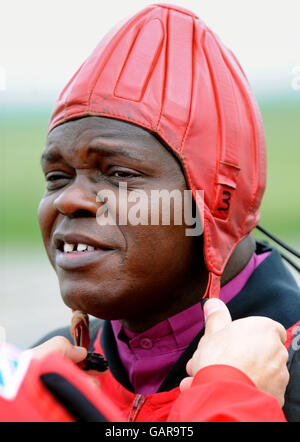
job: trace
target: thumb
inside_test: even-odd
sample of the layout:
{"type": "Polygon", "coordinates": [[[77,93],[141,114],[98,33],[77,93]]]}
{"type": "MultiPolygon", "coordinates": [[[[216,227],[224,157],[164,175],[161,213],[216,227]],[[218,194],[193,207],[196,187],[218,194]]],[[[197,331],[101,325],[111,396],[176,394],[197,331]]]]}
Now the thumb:
{"type": "Polygon", "coordinates": [[[73,346],[72,343],[69,347],[65,348],[65,351],[63,352],[64,356],[71,360],[73,363],[77,364],[83,360],[87,357],[87,352],[86,348],[78,346],[73,346]]]}
{"type": "Polygon", "coordinates": [[[40,345],[29,350],[33,357],[40,359],[46,356],[51,352],[56,351],[63,355],[69,359],[76,364],[85,359],[87,355],[87,351],[84,347],[80,347],[72,345],[66,337],[60,336],[56,336],[41,344],[40,345]]]}
{"type": "Polygon", "coordinates": [[[205,335],[217,332],[222,329],[227,325],[231,323],[232,321],[230,313],[227,307],[224,302],[217,298],[211,298],[206,301],[203,308],[204,312],[205,324],[206,324],[205,329],[205,335]]]}

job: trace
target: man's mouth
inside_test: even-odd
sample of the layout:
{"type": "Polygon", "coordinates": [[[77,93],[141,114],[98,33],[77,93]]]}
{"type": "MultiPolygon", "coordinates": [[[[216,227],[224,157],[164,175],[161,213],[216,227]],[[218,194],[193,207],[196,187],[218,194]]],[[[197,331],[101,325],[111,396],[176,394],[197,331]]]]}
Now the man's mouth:
{"type": "Polygon", "coordinates": [[[56,265],[65,270],[71,270],[81,268],[90,265],[103,258],[115,251],[115,249],[82,235],[77,234],[54,234],[54,244],[56,249],[56,253],[55,257],[56,265]]]}

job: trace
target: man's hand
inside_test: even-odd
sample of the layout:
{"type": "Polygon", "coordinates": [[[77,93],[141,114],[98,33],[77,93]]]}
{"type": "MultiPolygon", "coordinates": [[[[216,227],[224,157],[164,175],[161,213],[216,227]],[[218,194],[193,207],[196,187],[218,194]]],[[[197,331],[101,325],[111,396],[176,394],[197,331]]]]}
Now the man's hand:
{"type": "Polygon", "coordinates": [[[225,304],[218,299],[209,299],[204,306],[204,311],[206,326],[204,335],[201,339],[197,349],[192,358],[187,365],[187,372],[191,378],[184,378],[180,385],[181,392],[190,387],[194,376],[200,369],[209,365],[223,364],[232,366],[241,370],[250,378],[259,389],[276,397],[282,407],[284,403],[284,394],[289,379],[289,375],[286,364],[288,357],[288,353],[284,345],[286,338],[286,332],[283,326],[277,322],[265,317],[249,317],[233,321],[225,304]]]}
{"type": "MultiPolygon", "coordinates": [[[[72,344],[68,339],[63,336],[55,336],[42,344],[27,351],[31,353],[32,357],[37,359],[41,359],[53,352],[57,352],[61,354],[67,358],[75,364],[79,364],[79,362],[83,361],[87,356],[87,352],[86,348],[77,346],[72,344]]],[[[90,381],[98,387],[100,386],[100,381],[92,376],[97,376],[97,378],[104,375],[106,371],[101,372],[94,370],[87,370],[83,372],[87,377],[90,381]]]]}
{"type": "Polygon", "coordinates": [[[70,343],[68,339],[62,336],[55,336],[42,344],[29,350],[34,358],[40,359],[44,357],[50,353],[54,351],[58,352],[69,359],[74,363],[77,364],[86,358],[87,354],[87,350],[83,347],[74,346],[70,343]]]}
{"type": "MultiPolygon", "coordinates": [[[[68,339],[62,336],[55,336],[42,344],[27,351],[31,353],[34,358],[41,359],[53,352],[58,352],[70,360],[75,364],[77,364],[82,361],[87,357],[87,350],[83,347],[75,346],[70,343],[68,339]]],[[[96,376],[98,377],[103,375],[107,372],[100,372],[93,370],[88,370],[83,373],[87,375],[90,380],[99,387],[100,383],[97,379],[91,378],[88,376],[96,376]]]]}

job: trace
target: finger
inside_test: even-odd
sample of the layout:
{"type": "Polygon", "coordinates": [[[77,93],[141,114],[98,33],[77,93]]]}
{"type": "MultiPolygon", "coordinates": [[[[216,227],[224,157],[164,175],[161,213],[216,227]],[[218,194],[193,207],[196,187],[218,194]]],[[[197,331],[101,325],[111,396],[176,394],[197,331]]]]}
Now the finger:
{"type": "MultiPolygon", "coordinates": [[[[270,326],[270,330],[273,332],[275,331],[283,344],[285,344],[287,339],[287,333],[285,327],[280,323],[272,319],[263,317],[263,320],[269,319],[269,323],[266,323],[270,326]]],[[[259,318],[261,318],[260,316],[259,318]]]]}
{"type": "Polygon", "coordinates": [[[67,358],[69,359],[76,364],[85,359],[87,355],[87,351],[84,347],[76,346],[70,343],[70,341],[66,338],[62,336],[57,336],[48,341],[52,345],[53,349],[54,350],[58,351],[67,358]]]}
{"type": "Polygon", "coordinates": [[[70,343],[70,347],[66,347],[65,350],[64,356],[66,357],[76,364],[80,362],[86,358],[87,356],[87,352],[86,348],[78,346],[74,346],[71,344],[70,343]]]}
{"type": "Polygon", "coordinates": [[[192,384],[193,380],[193,377],[186,377],[185,379],[184,377],[180,383],[179,388],[181,392],[182,392],[190,388],[192,384]]]}
{"type": "Polygon", "coordinates": [[[57,336],[52,338],[44,343],[30,350],[34,358],[39,358],[39,359],[44,357],[50,353],[56,351],[63,355],[75,363],[78,363],[87,357],[87,350],[82,347],[73,346],[65,337],[61,336],[57,336]]]}
{"type": "Polygon", "coordinates": [[[191,376],[192,376],[192,359],[191,359],[187,362],[186,366],[186,370],[188,375],[191,376]]]}
{"type": "Polygon", "coordinates": [[[220,299],[212,298],[207,300],[204,305],[205,329],[205,335],[209,334],[214,333],[222,329],[227,325],[229,325],[232,321],[231,316],[227,307],[220,299]]]}
{"type": "Polygon", "coordinates": [[[287,334],[286,330],[283,325],[278,322],[276,323],[277,327],[278,333],[282,343],[285,344],[285,343],[287,339],[287,334]]]}

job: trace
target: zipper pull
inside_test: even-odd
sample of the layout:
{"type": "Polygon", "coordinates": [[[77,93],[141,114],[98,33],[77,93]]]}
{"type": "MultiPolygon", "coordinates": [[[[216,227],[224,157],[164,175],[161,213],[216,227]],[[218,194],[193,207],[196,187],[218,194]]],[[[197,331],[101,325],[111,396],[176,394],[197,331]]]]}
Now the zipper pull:
{"type": "Polygon", "coordinates": [[[143,395],[139,394],[135,397],[129,417],[128,422],[134,422],[141,408],[145,401],[145,397],[143,395]]]}

